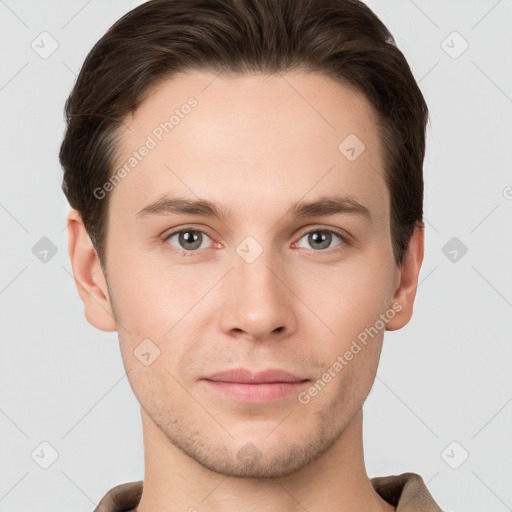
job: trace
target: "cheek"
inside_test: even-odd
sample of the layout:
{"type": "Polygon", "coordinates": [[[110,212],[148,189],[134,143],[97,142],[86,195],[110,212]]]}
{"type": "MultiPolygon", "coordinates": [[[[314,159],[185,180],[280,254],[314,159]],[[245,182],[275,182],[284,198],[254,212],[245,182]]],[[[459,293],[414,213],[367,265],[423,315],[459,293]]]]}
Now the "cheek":
{"type": "MultiPolygon", "coordinates": [[[[109,271],[109,281],[115,310],[116,318],[131,334],[135,338],[156,336],[161,337],[171,328],[188,302],[187,297],[183,295],[179,279],[163,269],[155,268],[149,260],[142,255],[138,256],[132,255],[128,257],[119,255],[119,264],[109,271]]],[[[113,256],[111,261],[116,261],[113,256]]]]}
{"type": "Polygon", "coordinates": [[[123,362],[131,389],[140,404],[161,427],[165,431],[168,426],[177,422],[183,415],[183,411],[187,411],[187,420],[192,424],[200,419],[204,422],[205,418],[201,418],[201,413],[191,395],[185,388],[173,364],[173,359],[177,354],[173,351],[160,344],[160,355],[147,366],[144,357],[140,358],[134,354],[133,345],[130,340],[121,341],[121,350],[123,362]]]}
{"type": "Polygon", "coordinates": [[[322,330],[326,338],[341,341],[346,341],[355,337],[364,329],[373,325],[382,313],[389,307],[390,279],[385,268],[363,262],[355,264],[340,265],[337,269],[322,274],[321,271],[315,275],[305,272],[308,278],[297,281],[297,293],[321,321],[320,326],[326,326],[322,330]]]}
{"type": "Polygon", "coordinates": [[[193,273],[192,266],[185,265],[156,269],[146,260],[141,257],[126,259],[110,274],[110,287],[114,304],[121,351],[125,367],[130,373],[135,394],[138,387],[141,392],[145,389],[172,389],[177,385],[172,377],[182,381],[181,364],[190,352],[200,353],[200,344],[205,328],[203,320],[204,308],[211,309],[215,307],[212,301],[202,300],[217,279],[211,272],[193,273]]]}

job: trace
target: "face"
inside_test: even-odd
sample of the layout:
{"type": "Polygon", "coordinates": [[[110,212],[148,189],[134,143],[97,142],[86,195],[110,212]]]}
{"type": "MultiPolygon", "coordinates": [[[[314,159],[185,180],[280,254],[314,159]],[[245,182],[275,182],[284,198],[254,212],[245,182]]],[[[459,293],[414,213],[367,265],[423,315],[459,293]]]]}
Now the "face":
{"type": "Polygon", "coordinates": [[[159,84],[124,125],[116,169],[129,162],[110,193],[106,262],[108,290],[119,335],[121,351],[130,384],[143,409],[143,414],[168,440],[206,468],[231,476],[281,476],[305,466],[335,444],[362,406],[374,380],[384,332],[401,307],[397,298],[401,270],[395,266],[391,244],[389,192],[383,179],[382,154],[374,114],[364,97],[323,75],[305,74],[217,76],[193,71],[159,84]],[[242,382],[253,377],[261,383],[242,382]],[[292,376],[269,372],[276,369],[292,376]],[[215,377],[218,372],[233,372],[215,377]]]}

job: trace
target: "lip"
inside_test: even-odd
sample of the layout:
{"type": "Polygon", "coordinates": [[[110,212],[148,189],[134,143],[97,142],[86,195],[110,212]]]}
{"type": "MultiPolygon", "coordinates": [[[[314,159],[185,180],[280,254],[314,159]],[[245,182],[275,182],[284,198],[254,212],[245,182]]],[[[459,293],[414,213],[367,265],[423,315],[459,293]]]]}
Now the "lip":
{"type": "Polygon", "coordinates": [[[221,382],[252,384],[279,383],[289,383],[298,382],[306,380],[280,369],[269,369],[257,372],[251,372],[250,370],[243,368],[237,368],[216,373],[204,378],[207,380],[221,382]]]}
{"type": "Polygon", "coordinates": [[[238,401],[254,403],[263,403],[277,400],[293,393],[296,393],[310,380],[299,377],[280,369],[269,369],[257,372],[253,372],[244,368],[239,368],[216,373],[202,379],[212,388],[238,401]]]}

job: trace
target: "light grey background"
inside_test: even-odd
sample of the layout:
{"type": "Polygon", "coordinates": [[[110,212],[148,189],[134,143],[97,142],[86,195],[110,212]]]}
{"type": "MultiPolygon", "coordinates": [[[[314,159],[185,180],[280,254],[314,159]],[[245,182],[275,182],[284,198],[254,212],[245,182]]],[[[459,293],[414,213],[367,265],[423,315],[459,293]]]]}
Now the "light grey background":
{"type": "MultiPolygon", "coordinates": [[[[512,1],[373,0],[368,2],[394,35],[417,77],[431,111],[425,167],[426,249],[413,319],[402,331],[386,333],[379,373],[365,408],[365,454],[369,477],[412,471],[421,474],[441,508],[451,511],[512,510],[512,347],[512,171],[512,1]],[[462,256],[461,243],[469,250],[462,256]]],[[[114,484],[143,479],[143,452],[139,408],[126,379],[115,333],[99,332],[86,322],[68,262],[65,217],[68,207],[60,187],[62,174],[57,156],[64,129],[63,106],[87,52],[114,21],[141,1],[58,1],[0,0],[0,119],[1,169],[0,210],[1,242],[0,304],[2,337],[0,361],[0,511],[90,511],[114,484]],[[43,262],[31,250],[44,236],[51,240],[58,252],[43,262]],[[35,51],[50,51],[53,38],[59,46],[47,59],[35,51]],[[49,443],[59,456],[46,470],[40,466],[52,462],[52,448],[41,443],[49,443]]]]}

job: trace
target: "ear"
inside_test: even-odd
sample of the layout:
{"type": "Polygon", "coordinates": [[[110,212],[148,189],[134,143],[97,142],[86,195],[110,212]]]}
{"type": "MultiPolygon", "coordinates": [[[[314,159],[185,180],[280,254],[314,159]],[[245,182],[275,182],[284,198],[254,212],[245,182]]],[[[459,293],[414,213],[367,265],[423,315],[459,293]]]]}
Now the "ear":
{"type": "Polygon", "coordinates": [[[420,222],[416,226],[410,240],[401,266],[398,270],[397,281],[397,286],[391,302],[390,307],[398,313],[391,319],[387,322],[386,330],[392,331],[397,330],[405,326],[410,320],[412,316],[415,297],[417,288],[418,278],[424,255],[424,223],[420,222]]]}
{"type": "Polygon", "coordinates": [[[68,249],[75,281],[79,294],[84,305],[85,317],[90,324],[101,330],[109,332],[117,330],[105,277],[96,251],[86,230],[80,214],[77,210],[72,209],[67,217],[68,249]]]}

